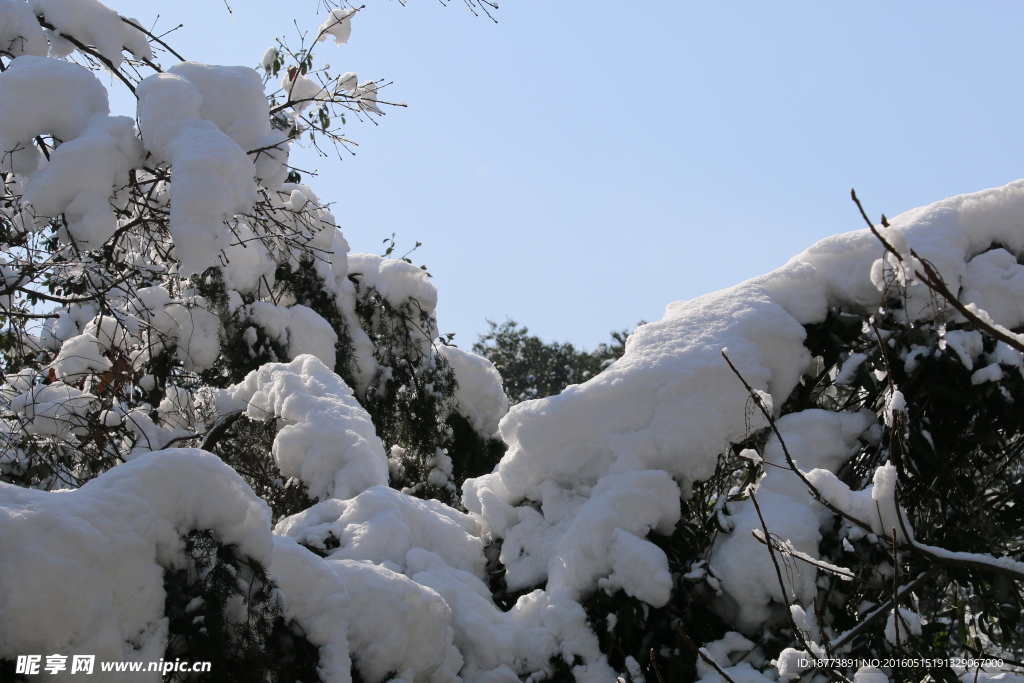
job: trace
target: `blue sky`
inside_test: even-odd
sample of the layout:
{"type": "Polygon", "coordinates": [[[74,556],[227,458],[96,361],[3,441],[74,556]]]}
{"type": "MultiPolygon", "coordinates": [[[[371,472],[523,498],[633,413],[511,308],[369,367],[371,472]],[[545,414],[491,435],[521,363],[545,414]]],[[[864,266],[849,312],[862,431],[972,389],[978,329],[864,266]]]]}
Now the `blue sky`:
{"type": "MultiPolygon", "coordinates": [[[[390,110],[377,127],[349,119],[349,134],[361,147],[345,159],[293,156],[298,165],[320,169],[312,187],[329,201],[354,251],[381,252],[383,239],[395,232],[399,248],[425,243],[411,258],[428,266],[439,289],[439,326],[467,348],[490,319],[514,318],[544,338],[592,347],[611,331],[661,317],[666,303],[714,291],[775,268],[821,237],[862,227],[847,193],[854,186],[872,214],[892,215],[948,196],[1003,184],[1020,177],[1024,148],[1020,64],[1024,63],[1024,4],[1011,2],[638,2],[507,0],[496,13],[498,23],[469,14],[459,0],[442,7],[436,0],[367,0],[347,45],[320,44],[316,60],[365,79],[391,79],[383,95],[410,107],[390,110]]],[[[210,63],[255,65],[276,36],[297,40],[292,20],[313,33],[324,18],[314,1],[230,0],[231,14],[219,0],[178,0],[173,3],[107,0],[119,12],[164,29],[186,24],[167,39],[187,58],[210,63]]]]}

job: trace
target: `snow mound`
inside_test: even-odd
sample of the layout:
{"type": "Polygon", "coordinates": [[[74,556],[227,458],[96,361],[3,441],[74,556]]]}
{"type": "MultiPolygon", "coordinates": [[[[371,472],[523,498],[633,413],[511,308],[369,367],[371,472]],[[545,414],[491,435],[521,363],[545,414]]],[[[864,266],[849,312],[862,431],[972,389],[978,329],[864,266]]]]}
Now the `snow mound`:
{"type": "Polygon", "coordinates": [[[15,58],[0,76],[0,149],[3,153],[1,170],[25,174],[35,171],[42,157],[31,143],[36,136],[49,134],[63,141],[71,141],[80,136],[95,115],[109,113],[107,94],[101,82],[86,68],[68,62],[29,55],[15,58]]]}
{"type": "Polygon", "coordinates": [[[153,59],[153,55],[145,35],[138,29],[122,21],[118,13],[95,0],[28,0],[35,13],[43,16],[60,33],[75,37],[81,42],[92,46],[116,68],[124,61],[122,50],[127,48],[135,59],[153,59]]]}
{"type": "MultiPolygon", "coordinates": [[[[771,603],[789,602],[793,597],[800,604],[809,605],[816,594],[816,568],[801,562],[796,572],[785,572],[786,594],[785,598],[774,571],[765,571],[767,548],[752,536],[752,531],[764,532],[753,501],[746,500],[734,505],[730,504],[732,532],[724,534],[714,547],[711,563],[720,578],[723,594],[714,607],[742,631],[752,634],[771,613],[771,603]]],[[[764,448],[764,460],[771,464],[757,486],[755,493],[768,529],[791,544],[795,550],[816,559],[821,536],[819,529],[832,522],[833,514],[812,498],[806,486],[788,466],[779,439],[773,434],[764,448]]],[[[823,471],[837,469],[857,449],[859,437],[877,420],[869,412],[837,413],[821,410],[808,410],[783,416],[775,423],[797,467],[823,471]]]]}
{"type": "Polygon", "coordinates": [[[492,363],[485,358],[452,346],[441,345],[438,350],[454,371],[458,386],[455,393],[455,410],[467,420],[476,432],[485,437],[493,435],[497,430],[499,421],[508,411],[508,400],[504,393],[502,378],[492,363]]]}
{"type": "MultiPolygon", "coordinates": [[[[170,227],[182,275],[188,276],[219,264],[220,252],[231,244],[232,233],[223,223],[234,215],[247,212],[257,199],[254,166],[241,146],[214,122],[201,117],[204,108],[225,125],[235,120],[221,114],[221,92],[211,105],[212,93],[208,81],[218,81],[205,70],[197,69],[206,92],[187,78],[173,73],[162,73],[147,77],[137,87],[139,124],[145,146],[154,156],[171,164],[174,173],[170,191],[171,206],[170,227]]],[[[243,126],[236,135],[248,133],[247,126],[243,126]]],[[[184,69],[185,73],[193,75],[193,69],[184,69]]]]}
{"type": "Polygon", "coordinates": [[[32,55],[40,57],[46,57],[48,52],[48,46],[45,34],[29,4],[22,0],[0,0],[0,49],[16,57],[23,55],[32,55]]]}
{"type": "Polygon", "coordinates": [[[274,532],[326,553],[329,558],[368,561],[389,566],[397,571],[405,571],[406,553],[413,548],[425,549],[439,555],[448,565],[485,579],[485,560],[476,522],[470,517],[434,500],[422,500],[401,493],[386,486],[375,486],[348,500],[331,499],[323,501],[304,511],[279,521],[274,532]]]}
{"type": "Polygon", "coordinates": [[[212,455],[197,450],[177,449],[148,454],[112,470],[74,491],[44,492],[0,483],[0,573],[19,580],[0,583],[0,610],[5,616],[5,628],[0,631],[0,657],[13,659],[20,654],[36,652],[81,652],[95,654],[98,660],[157,661],[165,654],[167,631],[164,607],[163,569],[185,567],[183,535],[193,529],[212,529],[220,542],[237,545],[240,553],[269,564],[273,547],[269,530],[270,510],[231,468],[212,455]]]}
{"type": "Polygon", "coordinates": [[[252,372],[240,383],[221,391],[217,403],[220,414],[240,410],[253,420],[278,418],[279,430],[273,446],[273,456],[283,475],[300,479],[308,488],[308,494],[313,500],[331,497],[344,499],[353,497],[368,488],[388,481],[387,457],[369,416],[356,400],[351,389],[315,356],[301,355],[288,364],[270,363],[252,372]]]}
{"type": "Polygon", "coordinates": [[[424,270],[399,259],[387,259],[376,255],[363,253],[348,254],[348,272],[360,277],[364,287],[374,288],[393,306],[400,306],[413,299],[423,311],[432,314],[437,306],[437,291],[424,270]]]}

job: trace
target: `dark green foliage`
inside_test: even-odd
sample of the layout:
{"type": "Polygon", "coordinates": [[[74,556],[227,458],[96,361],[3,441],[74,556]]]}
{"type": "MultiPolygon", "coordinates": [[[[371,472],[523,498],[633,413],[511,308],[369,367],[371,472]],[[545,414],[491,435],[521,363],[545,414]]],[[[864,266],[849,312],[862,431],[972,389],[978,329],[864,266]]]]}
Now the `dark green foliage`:
{"type": "Polygon", "coordinates": [[[506,444],[498,438],[491,439],[480,436],[473,428],[466,419],[454,411],[446,421],[451,434],[451,445],[449,449],[452,454],[453,466],[453,478],[459,485],[467,479],[477,477],[492,472],[507,449],[506,444]]]}
{"type": "Polygon", "coordinates": [[[185,552],[189,559],[187,568],[165,571],[166,613],[169,619],[169,637],[165,660],[211,661],[211,672],[204,674],[165,674],[164,681],[198,680],[213,683],[267,681],[271,683],[293,683],[318,680],[316,673],[317,652],[295,625],[284,624],[277,590],[263,566],[251,559],[239,555],[236,548],[217,541],[209,530],[195,530],[185,536],[185,552]]]}
{"type": "MultiPolygon", "coordinates": [[[[878,416],[879,426],[863,436],[858,450],[836,474],[855,491],[870,485],[876,468],[890,461],[898,471],[897,497],[919,542],[954,551],[1022,559],[1021,529],[1024,525],[1024,411],[1024,377],[1009,355],[999,357],[995,338],[936,305],[935,318],[910,324],[906,319],[903,290],[893,280],[879,307],[873,311],[833,310],[822,323],[806,326],[806,345],[816,360],[782,407],[781,415],[817,408],[835,412],[867,410],[878,416]],[[980,382],[974,372],[1001,359],[1011,359],[1001,367],[1001,377],[980,382]],[[957,335],[966,332],[980,343],[980,355],[958,352],[957,335]],[[864,355],[861,364],[838,385],[836,377],[854,353],[864,355]],[[906,410],[886,413],[894,390],[904,395],[906,410]]],[[[890,539],[876,537],[837,517],[831,528],[822,529],[821,559],[852,570],[856,578],[849,582],[819,571],[817,617],[833,638],[861,623],[873,607],[887,602],[900,587],[926,573],[927,583],[898,603],[923,617],[922,635],[909,637],[901,625],[904,642],[895,647],[884,636],[890,609],[857,632],[844,656],[866,658],[893,656],[939,659],[955,656],[991,657],[1024,650],[1021,612],[1024,607],[1024,585],[1012,575],[939,561],[904,545],[895,553],[890,539]]],[[[692,498],[683,502],[683,516],[672,537],[649,536],[666,554],[676,583],[669,604],[657,610],[619,591],[611,595],[598,591],[583,602],[611,666],[623,672],[627,655],[639,663],[647,680],[693,681],[697,656],[680,631],[699,647],[735,629],[708,608],[718,587],[714,575],[702,574],[719,530],[729,530],[727,499],[731,505],[746,499],[748,486],[758,480],[764,467],[735,457],[745,447],[762,453],[771,431],[762,428],[731,447],[711,479],[695,483],[692,498]]],[[[502,372],[512,400],[560,392],[581,354],[568,345],[546,345],[510,320],[482,337],[475,350],[488,356],[502,372]]],[[[804,648],[788,619],[788,605],[778,605],[775,616],[752,638],[769,661],[786,647],[804,648]]],[[[900,680],[955,681],[952,669],[942,666],[893,673],[900,680]]],[[[524,591],[509,594],[495,560],[491,579],[496,601],[507,610],[524,591]]],[[[563,666],[554,680],[572,680],[563,666]]],[[[764,570],[773,571],[767,548],[764,570]]],[[[806,636],[821,641],[817,628],[806,636]]],[[[500,545],[487,550],[496,558],[500,545]]]]}
{"type": "MultiPolygon", "coordinates": [[[[836,411],[869,410],[884,423],[873,438],[868,438],[837,474],[855,491],[868,486],[877,467],[891,461],[898,473],[897,495],[918,542],[953,551],[1021,559],[1021,531],[1024,512],[1024,466],[1020,458],[1024,442],[1024,381],[1019,368],[1003,364],[1000,378],[980,382],[972,377],[983,366],[998,362],[996,340],[985,330],[955,319],[936,296],[933,319],[907,323],[902,288],[892,280],[880,307],[870,314],[833,310],[821,324],[808,326],[806,345],[818,361],[783,406],[783,414],[814,408],[836,411]],[[836,384],[834,378],[853,353],[865,358],[843,385],[836,384]],[[948,342],[964,332],[980,343],[981,354],[960,353],[961,344],[948,342]],[[889,398],[896,389],[905,397],[906,410],[885,414],[889,398]]],[[[865,617],[864,604],[881,604],[893,596],[896,588],[929,571],[926,586],[899,603],[923,617],[924,631],[895,647],[884,638],[889,610],[852,640],[851,657],[874,657],[890,655],[925,658],[960,656],[996,657],[1001,652],[1019,652],[1024,644],[1019,618],[1024,601],[1024,584],[1007,574],[937,561],[904,545],[894,554],[891,540],[851,533],[849,524],[838,518],[824,536],[820,549],[823,560],[852,569],[857,578],[850,583],[826,574],[816,598],[823,622],[837,634],[856,626],[865,617]]],[[[918,680],[929,674],[936,680],[952,680],[951,669],[902,670],[905,680],[918,680]]],[[[801,647],[794,637],[782,646],[801,647]]]]}
{"type": "Polygon", "coordinates": [[[324,285],[314,266],[314,255],[305,254],[300,260],[297,268],[293,269],[290,263],[279,264],[276,273],[276,281],[281,291],[294,299],[296,303],[303,305],[313,310],[327,321],[338,336],[335,346],[336,358],[334,370],[350,386],[354,386],[355,362],[353,355],[351,337],[346,323],[338,308],[337,302],[334,296],[324,285]]]}
{"type": "Polygon", "coordinates": [[[624,354],[627,331],[612,332],[613,344],[602,344],[592,352],[578,350],[570,343],[545,343],[538,337],[529,334],[529,329],[510,319],[500,325],[488,319],[490,331],[480,336],[472,351],[489,359],[501,374],[510,404],[557,394],[570,385],[581,383],[594,376],[624,354]]]}
{"type": "Polygon", "coordinates": [[[720,511],[726,497],[734,501],[739,499],[738,495],[728,496],[728,491],[752,476],[752,471],[744,467],[734,453],[753,444],[746,442],[733,449],[729,458],[720,458],[715,474],[706,481],[696,483],[690,499],[681,501],[682,515],[671,536],[650,535],[647,539],[665,551],[675,583],[669,604],[657,609],[619,590],[611,595],[599,590],[583,602],[609,663],[619,671],[626,671],[626,656],[636,660],[648,681],[657,681],[659,673],[664,681],[693,681],[696,676],[696,654],[682,634],[701,645],[720,638],[733,628],[707,606],[716,591],[704,579],[696,578],[706,566],[707,558],[720,530],[720,511]],[[687,580],[686,574],[696,577],[687,580]]]}
{"type": "Polygon", "coordinates": [[[452,411],[456,382],[454,373],[444,358],[433,348],[436,326],[432,313],[423,309],[414,298],[396,307],[374,288],[364,286],[359,275],[352,278],[358,291],[356,311],[364,330],[373,342],[378,370],[369,388],[360,401],[369,414],[391,460],[391,486],[421,498],[433,498],[457,507],[458,499],[449,450],[453,435],[447,421],[452,411]]]}
{"type": "Polygon", "coordinates": [[[313,504],[307,495],[305,486],[300,480],[282,477],[271,453],[272,445],[277,432],[277,419],[253,420],[241,414],[230,425],[219,439],[208,448],[236,471],[253,489],[256,494],[270,505],[275,523],[283,517],[300,512],[313,504]]]}
{"type": "MultiPolygon", "coordinates": [[[[872,319],[856,322],[833,313],[824,323],[809,330],[808,344],[815,355],[861,353],[867,356],[848,387],[834,387],[826,376],[804,383],[805,407],[816,405],[884,412],[887,390],[893,385],[905,396],[907,408],[884,427],[879,444],[866,444],[839,473],[855,489],[864,488],[876,466],[891,460],[899,473],[899,497],[918,541],[948,550],[1019,558],[1023,497],[1021,452],[1024,435],[1024,414],[1018,409],[1024,399],[1024,380],[1016,368],[1003,367],[1002,379],[974,384],[967,362],[944,338],[957,329],[980,335],[985,354],[995,352],[996,340],[964,323],[942,323],[941,318],[912,325],[903,322],[901,299],[895,296],[872,319]]],[[[993,653],[979,637],[1004,650],[1019,650],[1023,642],[1016,622],[1024,599],[1020,583],[1002,574],[950,565],[938,567],[926,555],[902,551],[895,562],[890,547],[858,541],[852,554],[826,542],[823,547],[837,562],[853,568],[861,578],[852,590],[834,580],[823,599],[844,606],[834,614],[837,631],[856,624],[856,606],[865,599],[877,602],[892,596],[895,566],[905,582],[930,569],[936,573],[914,609],[929,621],[923,635],[902,646],[906,655],[925,657],[993,653]]],[[[855,652],[876,653],[889,649],[883,638],[884,619],[855,642],[855,652]]]]}
{"type": "MultiPolygon", "coordinates": [[[[201,277],[193,278],[195,287],[208,302],[209,310],[217,315],[221,322],[221,352],[213,368],[200,373],[204,383],[214,387],[223,388],[242,381],[248,373],[269,362],[286,362],[290,360],[286,348],[275,339],[267,335],[263,329],[245,316],[242,308],[231,312],[220,268],[209,268],[201,277]],[[246,338],[246,334],[251,329],[255,337],[246,338]]],[[[252,296],[242,298],[245,304],[253,303],[252,296]]]]}

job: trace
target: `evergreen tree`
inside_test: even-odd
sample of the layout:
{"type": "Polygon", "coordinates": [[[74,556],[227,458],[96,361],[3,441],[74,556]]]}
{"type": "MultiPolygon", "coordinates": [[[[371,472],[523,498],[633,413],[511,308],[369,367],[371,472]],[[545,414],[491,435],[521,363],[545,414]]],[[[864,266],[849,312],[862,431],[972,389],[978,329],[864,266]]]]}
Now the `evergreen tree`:
{"type": "Polygon", "coordinates": [[[489,331],[480,335],[473,348],[475,352],[489,359],[501,374],[510,404],[557,394],[571,384],[583,383],[600,372],[624,354],[628,330],[613,332],[611,344],[603,343],[590,352],[576,349],[571,343],[545,342],[535,335],[530,335],[528,328],[509,319],[500,325],[488,319],[489,331]]]}

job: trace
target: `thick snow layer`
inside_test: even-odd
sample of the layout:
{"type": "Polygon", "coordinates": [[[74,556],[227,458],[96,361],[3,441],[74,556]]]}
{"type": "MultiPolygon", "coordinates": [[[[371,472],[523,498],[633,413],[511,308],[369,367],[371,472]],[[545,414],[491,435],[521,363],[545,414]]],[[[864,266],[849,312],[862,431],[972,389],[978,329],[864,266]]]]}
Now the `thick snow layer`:
{"type": "Polygon", "coordinates": [[[286,597],[284,615],[287,620],[295,620],[301,627],[307,639],[319,648],[319,670],[323,683],[351,683],[351,662],[348,638],[349,598],[343,578],[316,555],[287,538],[275,536],[273,558],[268,570],[286,597]]]}
{"type": "Polygon", "coordinates": [[[274,284],[277,264],[264,244],[247,224],[242,223],[236,227],[236,239],[225,251],[225,264],[221,270],[226,288],[245,294],[253,293],[262,287],[263,292],[270,291],[274,284]]]}
{"type": "MultiPolygon", "coordinates": [[[[270,511],[234,471],[217,458],[197,450],[169,450],[147,455],[114,469],[74,491],[43,492],[0,483],[0,574],[18,579],[0,582],[0,610],[6,622],[0,632],[0,658],[12,659],[26,653],[91,653],[99,660],[159,661],[166,648],[167,624],[164,614],[163,568],[184,566],[182,535],[193,529],[212,529],[220,541],[238,546],[240,553],[269,564],[273,547],[269,526],[270,511]]],[[[132,680],[160,681],[160,676],[132,674],[132,680]]]]}
{"type": "Polygon", "coordinates": [[[412,299],[425,312],[432,314],[437,306],[437,291],[426,272],[415,266],[399,259],[387,259],[373,254],[356,253],[348,255],[348,272],[359,276],[364,286],[375,288],[385,300],[393,306],[400,306],[412,299]]]}
{"type": "Polygon", "coordinates": [[[10,400],[10,409],[14,412],[21,427],[26,433],[64,437],[87,433],[87,413],[98,408],[99,402],[97,397],[57,380],[47,385],[36,385],[10,400]]]}
{"type": "Polygon", "coordinates": [[[977,255],[966,264],[966,270],[962,282],[963,289],[961,300],[967,303],[973,303],[988,313],[994,321],[1008,328],[1015,328],[1024,324],[1024,266],[1019,265],[1014,255],[1002,248],[996,248],[977,255]]]}
{"type": "Polygon", "coordinates": [[[547,480],[566,485],[594,484],[606,474],[645,469],[662,469],[685,483],[706,477],[713,471],[717,456],[746,433],[746,391],[719,354],[727,346],[731,360],[755,388],[786,398],[811,358],[803,345],[804,329],[757,285],[746,285],[669,306],[662,321],[641,326],[628,340],[625,355],[605,371],[583,385],[571,386],[560,395],[515,405],[500,424],[500,434],[510,447],[495,473],[466,483],[465,505],[472,511],[482,515],[498,536],[505,525],[501,519],[484,514],[481,498],[486,490],[505,503],[515,503],[526,497],[537,499],[541,483],[547,480]]]}
{"type": "Polygon", "coordinates": [[[42,15],[60,33],[74,37],[81,42],[92,46],[116,68],[123,62],[122,50],[127,48],[136,59],[152,59],[153,55],[145,35],[136,28],[122,21],[118,13],[96,0],[28,0],[35,13],[42,15]]]}
{"type": "Polygon", "coordinates": [[[134,122],[129,117],[111,117],[99,112],[93,116],[79,136],[64,143],[51,153],[49,162],[30,177],[23,198],[24,202],[32,205],[37,215],[51,217],[64,213],[68,221],[68,230],[81,249],[95,249],[105,242],[117,229],[117,222],[108,199],[114,191],[128,183],[130,169],[140,165],[142,158],[142,146],[135,134],[134,122]],[[82,168],[89,168],[89,173],[83,173],[82,168]]]}
{"type": "Polygon", "coordinates": [[[200,97],[199,118],[212,123],[246,151],[256,149],[270,132],[269,117],[269,107],[262,80],[257,72],[250,67],[209,65],[193,62],[182,62],[169,67],[166,72],[186,79],[196,87],[200,97]]]}
{"type": "MultiPolygon", "coordinates": [[[[188,276],[220,264],[220,252],[232,244],[232,233],[223,222],[236,214],[246,213],[257,199],[254,165],[238,142],[213,121],[202,118],[203,110],[229,128],[233,120],[222,108],[224,94],[214,90],[220,74],[197,67],[182,69],[201,82],[202,88],[183,76],[172,73],[161,73],[145,78],[137,88],[140,131],[147,150],[172,165],[170,228],[182,275],[188,276]]],[[[249,122],[243,118],[240,127],[232,131],[236,136],[245,137],[249,134],[249,122]]]]}
{"type": "MultiPolygon", "coordinates": [[[[770,603],[795,602],[807,606],[816,594],[816,568],[800,561],[795,571],[783,572],[786,588],[785,601],[775,571],[766,571],[765,563],[770,563],[766,547],[752,536],[752,532],[763,528],[752,501],[748,500],[735,505],[730,520],[734,531],[722,535],[714,548],[711,563],[721,579],[722,596],[715,607],[742,631],[753,632],[770,614],[770,603]]],[[[756,489],[756,496],[769,531],[789,542],[796,551],[817,559],[821,524],[832,520],[833,514],[813,500],[806,486],[788,466],[779,439],[772,434],[764,450],[764,461],[780,467],[768,466],[756,489]]],[[[819,471],[834,471],[857,449],[859,437],[877,420],[867,411],[856,413],[836,413],[820,410],[809,410],[780,417],[776,424],[797,467],[819,471]]]]}
{"type": "Polygon", "coordinates": [[[91,374],[104,372],[111,367],[111,362],[103,354],[103,348],[97,338],[91,334],[83,334],[68,340],[63,344],[58,355],[50,365],[58,379],[69,384],[73,384],[91,374]]]}
{"type": "Polygon", "coordinates": [[[438,350],[453,370],[458,384],[455,395],[455,410],[468,421],[475,431],[486,437],[494,434],[497,430],[499,421],[508,411],[508,401],[503,390],[502,378],[492,363],[487,359],[451,346],[440,346],[438,350]]]}
{"type": "Polygon", "coordinates": [[[315,355],[326,367],[334,369],[336,356],[337,335],[331,326],[324,318],[308,307],[298,304],[287,308],[268,302],[258,301],[245,307],[245,318],[263,329],[268,336],[286,348],[290,357],[296,358],[303,354],[315,355]]]}
{"type": "Polygon", "coordinates": [[[406,553],[414,547],[438,554],[451,567],[468,572],[479,578],[485,578],[485,560],[476,522],[470,517],[436,501],[417,499],[382,485],[371,488],[348,500],[327,499],[302,512],[279,521],[275,529],[276,533],[329,554],[330,559],[345,559],[386,563],[396,570],[405,571],[406,553]]]}
{"type": "Polygon", "coordinates": [[[242,409],[252,419],[262,420],[277,417],[279,429],[273,445],[273,456],[283,475],[300,479],[308,488],[308,495],[315,500],[333,497],[344,499],[354,497],[369,487],[388,482],[387,459],[383,445],[376,434],[370,417],[355,399],[350,388],[318,359],[310,355],[301,355],[288,364],[270,363],[252,372],[240,383],[222,391],[216,403],[220,414],[242,409]]]}
{"type": "Polygon", "coordinates": [[[0,0],[0,52],[7,53],[15,57],[25,54],[46,57],[48,53],[48,45],[46,37],[32,9],[24,0],[0,0]]]}
{"type": "Polygon", "coordinates": [[[199,371],[212,367],[220,352],[219,338],[220,320],[214,313],[208,310],[206,302],[200,296],[183,303],[176,303],[166,306],[164,311],[173,322],[167,333],[176,345],[176,357],[182,362],[185,369],[199,371]]]}
{"type": "Polygon", "coordinates": [[[42,157],[32,144],[33,139],[40,135],[52,135],[62,141],[69,141],[79,137],[96,114],[109,114],[107,93],[100,81],[88,70],[76,64],[43,57],[24,55],[13,60],[0,77],[0,149],[3,153],[1,170],[29,173],[37,168],[42,157]]]}
{"type": "MultiPolygon", "coordinates": [[[[601,375],[560,395],[516,405],[500,423],[500,434],[510,448],[494,472],[464,483],[464,503],[490,537],[505,538],[502,555],[510,586],[521,588],[552,580],[548,564],[568,532],[593,514],[587,502],[609,477],[630,471],[663,470],[686,492],[691,481],[709,476],[719,453],[763,424],[755,411],[751,422],[745,422],[746,393],[718,354],[724,348],[746,380],[781,406],[810,362],[801,325],[822,321],[831,307],[865,310],[877,305],[886,278],[909,281],[909,307],[912,318],[932,317],[932,298],[910,273],[882,260],[883,248],[874,236],[864,230],[823,240],[775,271],[724,291],[669,306],[662,321],[642,326],[629,340],[624,357],[601,375]]],[[[935,265],[955,290],[964,278],[965,298],[991,307],[1005,324],[1020,323],[1016,257],[1024,253],[1024,180],[1002,188],[954,198],[897,217],[885,234],[905,254],[912,248],[935,265]]],[[[873,486],[861,493],[841,489],[832,473],[848,457],[875,418],[859,414],[832,415],[817,411],[781,421],[795,461],[832,501],[866,516],[864,522],[887,534],[898,521],[888,468],[878,468],[873,486]]],[[[729,506],[734,530],[720,539],[711,562],[723,577],[719,608],[737,619],[744,630],[755,630],[770,613],[770,602],[784,600],[774,575],[762,571],[768,550],[749,535],[761,526],[751,503],[729,506]]],[[[810,500],[804,484],[791,472],[772,468],[756,489],[769,528],[790,542],[796,552],[816,559],[820,525],[832,514],[810,500]]],[[[973,334],[950,332],[946,341],[969,369],[980,362],[1020,367],[1019,354],[984,355],[973,334]]],[[[806,603],[814,593],[815,568],[802,565],[787,583],[785,599],[806,603]]],[[[591,589],[592,575],[571,576],[562,566],[558,585],[581,593],[591,589]]],[[[779,445],[773,437],[763,459],[785,466],[779,445]]],[[[842,377],[845,382],[863,359],[851,357],[842,377]]],[[[633,544],[609,533],[606,548],[633,544]]],[[[609,589],[623,587],[609,574],[601,585],[609,589]]],[[[890,408],[900,410],[897,392],[893,392],[890,408]]]]}
{"type": "Polygon", "coordinates": [[[489,591],[479,579],[466,572],[452,568],[431,552],[412,549],[407,560],[408,572],[415,581],[431,588],[441,595],[450,607],[454,641],[465,661],[460,675],[466,683],[516,682],[520,676],[538,672],[550,673],[552,657],[571,663],[577,656],[583,662],[572,670],[579,681],[615,681],[615,676],[600,651],[597,639],[587,623],[587,616],[582,607],[563,592],[534,591],[521,597],[508,613],[500,611],[489,598],[489,591]]]}
{"type": "Polygon", "coordinates": [[[667,473],[655,470],[629,472],[605,477],[593,490],[588,500],[579,509],[573,521],[555,545],[549,565],[549,590],[565,589],[576,598],[602,584],[610,590],[621,587],[628,593],[659,607],[667,603],[672,583],[669,575],[667,558],[657,546],[641,539],[653,530],[664,535],[670,534],[679,518],[680,512],[678,487],[667,473]]]}
{"type": "Polygon", "coordinates": [[[366,680],[383,680],[388,671],[397,671],[409,683],[454,683],[458,680],[452,668],[461,668],[461,657],[452,649],[453,631],[449,624],[451,613],[449,606],[435,591],[383,566],[367,562],[331,559],[326,561],[344,580],[349,596],[349,638],[356,667],[366,680]]]}

